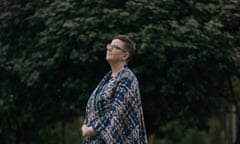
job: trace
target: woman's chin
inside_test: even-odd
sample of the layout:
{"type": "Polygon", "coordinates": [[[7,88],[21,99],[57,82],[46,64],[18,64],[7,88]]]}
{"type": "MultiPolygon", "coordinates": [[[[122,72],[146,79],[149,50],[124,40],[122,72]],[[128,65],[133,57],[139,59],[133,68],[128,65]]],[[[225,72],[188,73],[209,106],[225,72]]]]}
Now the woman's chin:
{"type": "Polygon", "coordinates": [[[107,61],[111,61],[111,57],[107,56],[106,59],[107,61]]]}

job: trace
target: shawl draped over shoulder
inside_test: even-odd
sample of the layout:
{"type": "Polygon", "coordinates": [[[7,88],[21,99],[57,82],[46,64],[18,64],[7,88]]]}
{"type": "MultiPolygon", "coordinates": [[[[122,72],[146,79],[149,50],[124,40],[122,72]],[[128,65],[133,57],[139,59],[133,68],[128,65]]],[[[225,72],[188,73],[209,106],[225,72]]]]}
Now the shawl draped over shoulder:
{"type": "Polygon", "coordinates": [[[126,66],[124,66],[124,69],[118,73],[115,77],[111,77],[111,71],[106,74],[95,89],[91,95],[89,99],[87,104],[85,117],[84,124],[88,126],[92,126],[95,132],[96,132],[96,136],[92,138],[84,138],[83,143],[86,144],[147,144],[147,136],[145,128],[142,105],[139,88],[138,81],[136,77],[132,71],[126,66]]]}

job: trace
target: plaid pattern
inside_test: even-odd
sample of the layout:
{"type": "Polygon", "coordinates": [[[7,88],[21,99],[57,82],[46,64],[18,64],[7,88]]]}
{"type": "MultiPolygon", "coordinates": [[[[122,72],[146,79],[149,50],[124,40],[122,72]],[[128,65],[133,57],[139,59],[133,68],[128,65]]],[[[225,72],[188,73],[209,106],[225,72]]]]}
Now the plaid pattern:
{"type": "Polygon", "coordinates": [[[147,138],[144,121],[141,101],[139,89],[138,82],[136,77],[130,69],[125,65],[124,69],[118,73],[115,77],[111,77],[111,71],[107,73],[101,81],[93,92],[88,101],[86,109],[86,113],[84,123],[89,126],[92,126],[97,134],[97,136],[93,138],[85,138],[83,142],[85,144],[147,144],[147,138]]]}

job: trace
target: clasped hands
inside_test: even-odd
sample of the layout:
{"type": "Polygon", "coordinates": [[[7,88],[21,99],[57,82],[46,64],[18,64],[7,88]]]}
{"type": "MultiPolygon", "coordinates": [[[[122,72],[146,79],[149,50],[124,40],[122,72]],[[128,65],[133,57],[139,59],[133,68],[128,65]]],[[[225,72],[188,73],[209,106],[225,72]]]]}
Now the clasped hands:
{"type": "Polygon", "coordinates": [[[83,125],[81,129],[82,131],[82,136],[85,137],[91,138],[92,137],[96,136],[96,134],[93,128],[94,127],[88,127],[87,125],[83,125]]]}

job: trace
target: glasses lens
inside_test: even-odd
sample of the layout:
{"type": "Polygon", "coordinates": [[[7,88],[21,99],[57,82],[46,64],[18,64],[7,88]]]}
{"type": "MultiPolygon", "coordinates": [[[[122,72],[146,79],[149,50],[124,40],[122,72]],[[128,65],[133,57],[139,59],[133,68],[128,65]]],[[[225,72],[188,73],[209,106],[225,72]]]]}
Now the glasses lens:
{"type": "Polygon", "coordinates": [[[109,44],[107,44],[106,48],[109,49],[111,48],[111,45],[109,44]]]}
{"type": "Polygon", "coordinates": [[[123,51],[124,52],[126,51],[122,48],[116,45],[107,44],[106,48],[109,49],[118,49],[123,51]]]}

